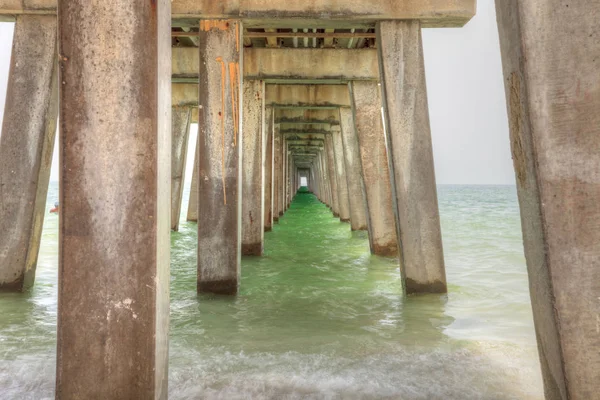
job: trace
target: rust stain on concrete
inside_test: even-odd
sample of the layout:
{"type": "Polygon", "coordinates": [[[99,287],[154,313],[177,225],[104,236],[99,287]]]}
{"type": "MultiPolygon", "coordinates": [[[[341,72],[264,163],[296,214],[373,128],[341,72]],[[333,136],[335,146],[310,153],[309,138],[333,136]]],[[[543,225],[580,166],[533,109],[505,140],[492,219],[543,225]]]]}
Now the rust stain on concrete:
{"type": "Polygon", "coordinates": [[[205,31],[207,32],[213,29],[224,31],[228,30],[230,25],[229,21],[227,20],[201,20],[200,23],[200,28],[199,26],[200,31],[205,31]]]}

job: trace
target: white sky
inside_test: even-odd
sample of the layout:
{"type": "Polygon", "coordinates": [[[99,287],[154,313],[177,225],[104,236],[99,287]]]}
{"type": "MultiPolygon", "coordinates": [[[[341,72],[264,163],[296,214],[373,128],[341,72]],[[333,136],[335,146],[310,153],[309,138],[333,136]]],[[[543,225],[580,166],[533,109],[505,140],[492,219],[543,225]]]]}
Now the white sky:
{"type": "MultiPolygon", "coordinates": [[[[494,0],[478,0],[478,14],[462,29],[427,29],[423,31],[426,73],[437,182],[443,184],[514,184],[514,174],[511,160],[500,56],[494,5],[494,0]]],[[[13,28],[12,23],[0,23],[0,121],[4,110],[13,28]]],[[[55,149],[51,179],[58,180],[58,157],[55,149]]],[[[189,152],[186,180],[190,180],[193,161],[193,152],[189,152]]],[[[195,144],[197,127],[193,125],[190,149],[195,144]]]]}

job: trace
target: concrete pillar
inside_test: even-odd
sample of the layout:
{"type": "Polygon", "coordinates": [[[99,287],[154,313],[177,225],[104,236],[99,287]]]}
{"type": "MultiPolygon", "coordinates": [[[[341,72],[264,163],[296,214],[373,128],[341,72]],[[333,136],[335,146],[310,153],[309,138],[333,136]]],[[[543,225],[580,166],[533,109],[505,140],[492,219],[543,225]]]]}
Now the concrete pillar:
{"type": "Polygon", "coordinates": [[[333,144],[335,163],[335,169],[338,194],[339,214],[341,222],[350,222],[350,212],[348,188],[346,175],[345,162],[341,130],[339,126],[332,127],[331,136],[333,144]]]}
{"type": "Polygon", "coordinates": [[[319,179],[321,183],[321,188],[323,200],[322,201],[331,209],[331,198],[329,190],[329,182],[326,175],[325,171],[325,167],[324,158],[325,154],[324,150],[321,150],[318,155],[318,161],[319,179]]]}
{"type": "Polygon", "coordinates": [[[264,82],[259,80],[244,81],[243,127],[242,188],[242,255],[248,255],[259,256],[263,254],[264,227],[264,151],[263,147],[264,141],[264,129],[263,114],[265,109],[264,98],[264,82]]]}
{"type": "Polygon", "coordinates": [[[325,148],[319,152],[319,167],[321,171],[321,176],[325,202],[328,208],[332,209],[332,197],[329,177],[327,169],[327,163],[326,159],[327,155],[325,148]]]}
{"type": "Polygon", "coordinates": [[[243,70],[241,63],[241,22],[234,20],[201,20],[199,38],[200,71],[199,90],[198,172],[198,292],[206,292],[222,294],[236,294],[239,286],[241,254],[241,171],[240,166],[243,146],[241,132],[242,77],[239,72],[243,70]]]}
{"type": "Polygon", "coordinates": [[[58,0],[58,33],[60,53],[60,142],[61,146],[59,268],[56,399],[91,399],[128,398],[167,399],[168,357],[171,153],[171,18],[170,1],[134,2],[123,0],[103,1],[102,6],[86,0],[58,0]],[[134,40],[123,32],[133,32],[140,40],[134,40]]]}
{"type": "Polygon", "coordinates": [[[428,108],[420,21],[382,21],[377,24],[378,50],[384,117],[384,124],[389,152],[390,173],[395,205],[399,244],[402,279],[406,293],[443,293],[447,290],[435,177],[428,108]]]}
{"type": "Polygon", "coordinates": [[[274,146],[273,137],[274,113],[272,107],[265,107],[265,136],[264,152],[265,156],[264,193],[264,231],[271,231],[273,222],[273,200],[274,162],[274,146]]]}
{"type": "Polygon", "coordinates": [[[351,108],[340,108],[340,117],[342,133],[342,138],[344,154],[350,211],[351,229],[354,231],[368,229],[366,211],[366,203],[360,157],[360,152],[355,127],[353,113],[351,108]]]}
{"type": "Polygon", "coordinates": [[[193,222],[197,222],[198,218],[198,180],[199,168],[198,161],[199,157],[198,150],[198,146],[196,145],[194,157],[194,164],[191,181],[189,198],[187,216],[187,221],[193,222]]]}
{"type": "Polygon", "coordinates": [[[597,2],[562,2],[551,0],[542,3],[510,0],[496,2],[513,159],[521,214],[523,237],[529,277],[531,299],[546,399],[596,399],[600,390],[598,375],[600,364],[600,299],[600,112],[600,14],[597,2]]]}
{"type": "Polygon", "coordinates": [[[283,160],[282,145],[283,140],[279,132],[280,124],[274,124],[273,138],[274,154],[273,153],[274,159],[274,176],[273,199],[273,220],[278,221],[281,214],[281,203],[282,167],[283,160]]]}
{"type": "Polygon", "coordinates": [[[56,58],[56,16],[16,16],[11,62],[0,144],[0,233],[0,290],[21,291],[33,286],[42,230],[56,128],[58,105],[56,58]]]}
{"type": "Polygon", "coordinates": [[[368,218],[370,250],[372,254],[384,256],[396,256],[398,252],[398,246],[396,224],[394,213],[387,154],[381,112],[381,103],[380,88],[376,82],[360,81],[353,81],[350,85],[350,90],[357,136],[359,145],[361,166],[364,179],[368,218]]]}
{"type": "Polygon", "coordinates": [[[183,189],[185,177],[185,171],[187,151],[191,118],[191,107],[172,107],[172,137],[171,144],[172,148],[171,159],[171,229],[175,231],[179,231],[179,223],[181,212],[181,208],[183,189]]]}
{"type": "Polygon", "coordinates": [[[284,214],[287,209],[287,204],[289,184],[289,155],[287,141],[283,136],[283,179],[282,196],[283,194],[282,201],[282,211],[284,214]]]}
{"type": "Polygon", "coordinates": [[[331,207],[333,212],[334,217],[340,217],[339,198],[339,193],[338,189],[336,172],[334,150],[332,135],[328,133],[325,137],[325,142],[324,146],[326,153],[326,158],[325,162],[326,162],[327,177],[329,178],[330,190],[332,201],[331,207]]]}

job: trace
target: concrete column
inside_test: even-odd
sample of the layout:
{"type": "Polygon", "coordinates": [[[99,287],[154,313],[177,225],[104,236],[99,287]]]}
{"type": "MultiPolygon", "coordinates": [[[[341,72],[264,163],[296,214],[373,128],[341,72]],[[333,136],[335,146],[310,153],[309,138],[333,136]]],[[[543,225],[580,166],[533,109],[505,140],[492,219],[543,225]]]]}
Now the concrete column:
{"type": "Polygon", "coordinates": [[[194,165],[192,175],[189,198],[187,216],[187,221],[193,222],[197,222],[198,218],[198,178],[199,170],[198,161],[199,157],[198,150],[198,146],[196,145],[194,157],[194,165]]]}
{"type": "Polygon", "coordinates": [[[321,172],[322,185],[323,187],[325,202],[328,208],[332,209],[332,199],[330,183],[327,167],[326,156],[327,158],[326,148],[319,152],[319,165],[321,172]]]}
{"type": "Polygon", "coordinates": [[[394,214],[388,162],[381,112],[381,103],[380,88],[376,82],[354,81],[350,85],[350,90],[357,136],[359,145],[361,165],[367,204],[370,249],[372,254],[384,256],[397,256],[398,250],[396,223],[394,214]]]}
{"type": "Polygon", "coordinates": [[[318,159],[319,179],[321,183],[321,188],[323,195],[323,200],[326,205],[331,209],[331,198],[329,190],[329,184],[325,170],[324,156],[325,156],[324,150],[319,152],[318,159]]]}
{"type": "Polygon", "coordinates": [[[274,176],[273,199],[273,220],[277,222],[281,214],[281,196],[282,174],[282,164],[283,160],[282,149],[282,142],[283,140],[279,132],[280,124],[274,124],[273,138],[274,154],[274,176]]]}
{"type": "Polygon", "coordinates": [[[259,80],[244,81],[243,128],[242,187],[242,255],[259,256],[263,254],[264,228],[264,151],[263,147],[264,141],[264,127],[263,116],[265,107],[264,100],[264,82],[259,80]]]}
{"type": "Polygon", "coordinates": [[[181,212],[181,208],[183,189],[185,177],[185,171],[187,151],[191,118],[191,107],[172,107],[172,138],[171,142],[172,146],[171,161],[171,229],[175,231],[179,231],[179,223],[181,212]]]}
{"type": "Polygon", "coordinates": [[[360,153],[355,127],[353,112],[351,108],[340,108],[340,116],[346,173],[350,211],[351,228],[353,231],[360,230],[368,230],[366,211],[366,201],[365,197],[363,177],[361,168],[360,153]]]}
{"type": "Polygon", "coordinates": [[[598,372],[600,365],[600,299],[600,104],[600,13],[597,2],[576,2],[567,4],[554,0],[541,3],[510,0],[496,3],[512,151],[521,215],[524,245],[529,277],[531,299],[546,399],[596,399],[600,390],[598,372]]]}
{"type": "Polygon", "coordinates": [[[60,55],[60,235],[56,399],[94,399],[127,398],[166,399],[168,358],[171,155],[171,18],[170,1],[134,2],[123,0],[104,1],[101,5],[85,0],[58,0],[58,32],[60,55]],[[139,40],[134,40],[123,32],[132,32],[139,40]]]}
{"type": "Polygon", "coordinates": [[[326,165],[327,175],[329,179],[331,198],[332,196],[332,202],[331,206],[333,213],[334,217],[340,217],[339,198],[339,193],[338,189],[335,162],[334,149],[332,136],[333,135],[329,134],[325,136],[325,142],[324,146],[326,153],[326,165]]]}
{"type": "Polygon", "coordinates": [[[289,157],[287,141],[284,136],[282,140],[283,142],[283,175],[282,198],[282,216],[287,210],[287,203],[289,183],[289,157]]]}
{"type": "Polygon", "coordinates": [[[265,156],[264,193],[264,231],[271,231],[273,223],[273,200],[274,162],[274,148],[273,137],[274,113],[272,107],[265,107],[265,137],[264,152],[265,156]]]}
{"type": "Polygon", "coordinates": [[[24,16],[16,16],[11,62],[0,145],[0,290],[23,291],[33,286],[42,230],[56,128],[58,105],[56,58],[56,30],[57,24],[55,16],[24,16]]]}
{"type": "Polygon", "coordinates": [[[242,77],[238,72],[243,70],[241,63],[241,22],[234,20],[201,20],[199,38],[200,71],[199,90],[198,172],[198,292],[206,292],[222,294],[236,294],[239,286],[241,254],[241,161],[243,144],[241,134],[242,77]]]}
{"type": "Polygon", "coordinates": [[[341,222],[350,222],[350,210],[348,189],[345,165],[345,160],[343,147],[341,130],[339,126],[332,127],[331,136],[333,144],[335,163],[335,169],[338,194],[339,214],[341,222]]]}
{"type": "Polygon", "coordinates": [[[406,293],[443,293],[447,291],[441,232],[436,187],[428,108],[420,21],[384,21],[377,24],[378,50],[385,127],[389,157],[391,181],[393,190],[398,233],[402,279],[406,293]]]}

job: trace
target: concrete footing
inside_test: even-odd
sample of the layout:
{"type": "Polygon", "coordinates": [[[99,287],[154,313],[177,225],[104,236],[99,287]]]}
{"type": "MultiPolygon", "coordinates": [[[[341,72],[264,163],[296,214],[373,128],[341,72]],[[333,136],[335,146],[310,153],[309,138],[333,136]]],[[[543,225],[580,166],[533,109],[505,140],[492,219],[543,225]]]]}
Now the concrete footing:
{"type": "Polygon", "coordinates": [[[170,1],[138,2],[118,0],[102,2],[102,7],[90,1],[60,1],[58,13],[60,60],[60,234],[57,337],[56,399],[87,398],[91,399],[128,398],[166,399],[168,378],[169,286],[171,154],[171,110],[170,91],[171,73],[170,1]],[[133,40],[122,32],[133,32],[140,40],[133,40]]]}
{"type": "Polygon", "coordinates": [[[600,343],[599,325],[600,305],[600,132],[600,49],[599,7],[591,2],[566,3],[553,0],[542,3],[505,0],[496,2],[513,160],[517,185],[534,320],[546,399],[597,399],[599,391],[600,343]]]}
{"type": "Polygon", "coordinates": [[[259,80],[244,81],[243,126],[242,186],[242,255],[260,256],[263,252],[264,228],[264,147],[264,127],[263,116],[265,108],[264,97],[264,82],[259,80]]]}
{"type": "Polygon", "coordinates": [[[11,63],[0,145],[0,290],[13,291],[22,291],[32,286],[34,281],[43,223],[57,121],[58,103],[56,57],[56,16],[43,16],[24,15],[16,17],[11,63]]]}
{"type": "Polygon", "coordinates": [[[236,294],[239,284],[241,253],[241,174],[240,170],[242,142],[240,117],[243,100],[240,71],[241,31],[241,22],[234,20],[222,20],[216,21],[200,20],[199,42],[200,68],[199,95],[198,172],[198,291],[225,294],[236,294]]]}
{"type": "Polygon", "coordinates": [[[443,293],[447,290],[435,177],[428,108],[420,21],[382,21],[376,26],[384,115],[384,124],[386,135],[399,241],[401,270],[406,293],[443,293]]]}

